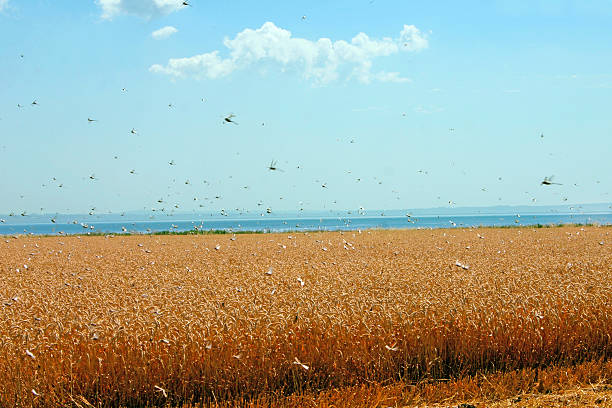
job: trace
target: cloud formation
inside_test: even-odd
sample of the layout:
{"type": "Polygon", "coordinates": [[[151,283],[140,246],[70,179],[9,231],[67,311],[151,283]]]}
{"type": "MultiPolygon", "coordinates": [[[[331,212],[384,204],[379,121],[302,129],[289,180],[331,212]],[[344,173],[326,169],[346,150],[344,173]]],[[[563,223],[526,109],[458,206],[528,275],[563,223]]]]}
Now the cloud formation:
{"type": "Polygon", "coordinates": [[[190,57],[170,59],[166,65],[155,64],[150,67],[151,72],[166,74],[176,78],[215,79],[228,76],[236,70],[248,68],[257,63],[265,62],[280,65],[282,69],[292,69],[300,73],[304,79],[320,84],[325,84],[338,79],[341,74],[346,74],[347,79],[355,79],[363,83],[369,83],[373,81],[388,82],[409,82],[408,78],[403,77],[397,72],[372,72],[373,59],[380,57],[384,57],[403,52],[417,52],[428,47],[427,38],[414,25],[405,25],[397,38],[372,39],[366,33],[359,33],[349,41],[341,40],[332,42],[329,38],[321,38],[315,41],[293,37],[290,31],[277,27],[273,22],[267,22],[257,29],[246,29],[239,33],[232,39],[226,38],[224,44],[230,55],[226,58],[220,56],[218,50],[190,57]]]}
{"type": "Polygon", "coordinates": [[[443,108],[436,106],[427,106],[419,105],[414,108],[415,113],[423,114],[427,115],[437,113],[444,111],[444,108],[443,108]]]}
{"type": "Polygon", "coordinates": [[[102,18],[109,19],[119,15],[134,15],[146,18],[151,18],[169,14],[185,7],[180,0],[96,0],[96,2],[102,9],[102,18]]]}
{"type": "Polygon", "coordinates": [[[0,11],[1,11],[6,8],[8,4],[8,0],[0,0],[0,11]]]}
{"type": "Polygon", "coordinates": [[[170,26],[166,26],[153,32],[152,33],[151,35],[153,39],[160,40],[165,39],[179,31],[174,27],[170,26]]]}

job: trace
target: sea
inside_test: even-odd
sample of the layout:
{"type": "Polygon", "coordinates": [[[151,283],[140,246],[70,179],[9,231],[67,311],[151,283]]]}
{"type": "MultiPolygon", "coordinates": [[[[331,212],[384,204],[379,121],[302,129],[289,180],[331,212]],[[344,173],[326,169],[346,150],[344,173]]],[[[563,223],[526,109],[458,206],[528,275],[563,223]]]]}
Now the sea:
{"type": "Polygon", "coordinates": [[[100,234],[128,233],[141,234],[167,232],[183,232],[192,230],[211,231],[224,231],[229,233],[250,232],[326,231],[381,229],[424,229],[489,227],[581,224],[612,225],[612,212],[604,213],[533,214],[453,215],[402,216],[396,215],[369,215],[322,217],[294,217],[228,218],[208,218],[204,217],[164,220],[151,219],[147,220],[132,220],[126,219],[109,221],[89,220],[84,221],[63,219],[55,222],[25,222],[20,219],[14,220],[4,220],[0,225],[0,235],[14,235],[18,234],[45,235],[100,234]]]}

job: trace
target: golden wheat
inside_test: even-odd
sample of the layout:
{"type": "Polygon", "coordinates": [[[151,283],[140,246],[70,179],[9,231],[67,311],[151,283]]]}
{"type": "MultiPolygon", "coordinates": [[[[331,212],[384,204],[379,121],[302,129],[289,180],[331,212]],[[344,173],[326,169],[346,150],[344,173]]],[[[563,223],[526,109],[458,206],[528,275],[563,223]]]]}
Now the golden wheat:
{"type": "Polygon", "coordinates": [[[413,384],[449,382],[477,375],[608,360],[612,351],[612,237],[607,227],[567,227],[553,228],[423,230],[196,236],[6,237],[0,243],[0,406],[135,406],[249,400],[390,382],[413,384]]]}

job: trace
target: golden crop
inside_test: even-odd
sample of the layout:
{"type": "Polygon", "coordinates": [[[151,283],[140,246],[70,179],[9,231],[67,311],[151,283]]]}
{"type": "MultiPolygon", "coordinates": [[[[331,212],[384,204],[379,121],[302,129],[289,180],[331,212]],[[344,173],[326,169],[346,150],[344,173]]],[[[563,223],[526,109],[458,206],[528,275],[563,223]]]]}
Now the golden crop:
{"type": "Polygon", "coordinates": [[[452,380],[471,375],[550,366],[570,366],[589,361],[606,361],[612,354],[612,229],[604,227],[565,227],[559,228],[475,229],[297,233],[251,235],[61,237],[4,237],[0,242],[0,406],[137,406],[245,399],[303,393],[374,383],[397,382],[412,384],[425,380],[452,380]]]}

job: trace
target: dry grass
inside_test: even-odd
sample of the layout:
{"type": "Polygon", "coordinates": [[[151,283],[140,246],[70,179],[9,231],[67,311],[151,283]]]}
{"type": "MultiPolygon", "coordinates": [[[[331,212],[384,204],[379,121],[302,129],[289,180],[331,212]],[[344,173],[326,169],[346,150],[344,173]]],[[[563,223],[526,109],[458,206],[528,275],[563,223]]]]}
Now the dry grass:
{"type": "Polygon", "coordinates": [[[263,398],[248,402],[236,402],[212,406],[257,408],[262,407],[278,407],[289,408],[312,407],[340,408],[365,407],[437,408],[478,407],[548,408],[559,407],[612,407],[612,384],[579,384],[586,378],[602,374],[602,369],[609,372],[612,367],[593,363],[587,363],[570,369],[550,368],[539,371],[539,382],[529,384],[529,379],[533,379],[534,372],[530,370],[521,370],[517,372],[467,378],[449,382],[412,385],[401,383],[383,386],[379,384],[373,384],[349,387],[304,395],[287,397],[281,400],[277,399],[263,398]]]}
{"type": "Polygon", "coordinates": [[[475,398],[499,402],[512,395],[530,392],[555,391],[542,377],[580,389],[587,383],[602,384],[612,376],[612,365],[607,362],[612,352],[612,228],[566,227],[545,229],[424,230],[329,233],[219,236],[23,237],[1,239],[0,248],[0,406],[135,406],[234,401],[260,401],[262,405],[331,406],[334,392],[341,392],[340,400],[349,401],[351,393],[366,393],[347,406],[433,402],[463,401],[475,398]]]}

